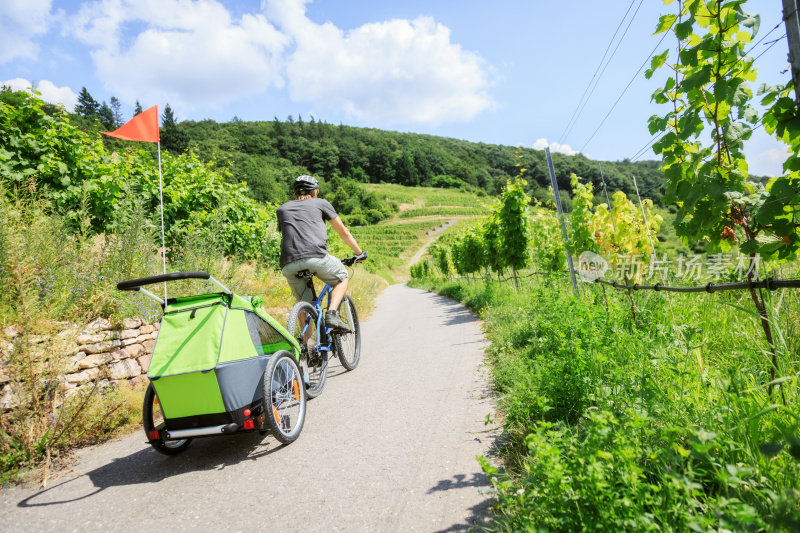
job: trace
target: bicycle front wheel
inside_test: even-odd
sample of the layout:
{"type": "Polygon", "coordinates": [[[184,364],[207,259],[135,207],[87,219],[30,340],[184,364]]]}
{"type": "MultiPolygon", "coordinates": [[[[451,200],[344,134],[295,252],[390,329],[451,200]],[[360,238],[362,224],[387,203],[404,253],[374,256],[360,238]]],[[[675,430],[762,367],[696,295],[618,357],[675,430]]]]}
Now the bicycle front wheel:
{"type": "Polygon", "coordinates": [[[326,381],[328,364],[328,352],[317,350],[317,341],[318,337],[317,326],[318,314],[314,306],[307,302],[297,302],[291,311],[287,323],[287,329],[300,343],[301,350],[299,365],[303,374],[307,398],[315,398],[321,394],[326,381]]]}
{"type": "Polygon", "coordinates": [[[271,356],[263,377],[264,405],[264,414],[265,420],[272,433],[281,443],[288,444],[295,441],[299,436],[303,426],[306,412],[306,398],[302,390],[302,380],[299,368],[293,356],[290,352],[283,350],[277,352],[271,356]]]}
{"type": "Polygon", "coordinates": [[[163,438],[164,436],[165,419],[160,402],[152,383],[150,383],[145,393],[143,407],[143,427],[149,443],[154,449],[160,453],[167,455],[175,455],[185,450],[190,444],[192,439],[167,440],[163,438]]]}
{"type": "Polygon", "coordinates": [[[355,369],[359,362],[360,358],[361,340],[359,320],[353,300],[349,296],[345,296],[339,308],[339,316],[348,326],[348,331],[334,334],[334,342],[339,359],[343,367],[348,371],[355,369]]]}

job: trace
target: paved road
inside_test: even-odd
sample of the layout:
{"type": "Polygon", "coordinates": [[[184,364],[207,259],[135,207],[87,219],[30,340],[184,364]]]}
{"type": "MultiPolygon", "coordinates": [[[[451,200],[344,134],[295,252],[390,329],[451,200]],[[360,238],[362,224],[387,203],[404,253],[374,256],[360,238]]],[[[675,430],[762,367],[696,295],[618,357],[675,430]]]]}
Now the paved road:
{"type": "Polygon", "coordinates": [[[0,531],[166,531],[387,531],[464,531],[487,511],[486,480],[474,457],[488,453],[494,436],[485,432],[483,421],[492,408],[481,358],[485,342],[476,319],[463,306],[440,296],[395,284],[380,296],[373,316],[363,323],[363,349],[360,367],[348,373],[335,363],[323,394],[309,403],[305,428],[296,443],[282,447],[276,440],[253,433],[196,440],[183,455],[164,457],[147,446],[140,432],[101,446],[80,451],[73,471],[51,482],[46,491],[16,487],[0,491],[0,531]]]}

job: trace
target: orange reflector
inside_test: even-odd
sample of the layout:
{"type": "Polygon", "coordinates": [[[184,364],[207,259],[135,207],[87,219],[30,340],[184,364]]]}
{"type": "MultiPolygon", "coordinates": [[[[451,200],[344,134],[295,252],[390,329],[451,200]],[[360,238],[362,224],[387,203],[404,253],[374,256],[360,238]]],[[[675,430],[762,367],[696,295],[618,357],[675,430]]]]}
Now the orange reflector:
{"type": "Polygon", "coordinates": [[[293,386],[295,398],[299,401],[299,389],[297,379],[293,380],[293,386]]]}
{"type": "Polygon", "coordinates": [[[249,419],[248,420],[244,420],[243,424],[243,428],[247,430],[254,429],[254,421],[249,419]]]}
{"type": "Polygon", "coordinates": [[[273,403],[272,408],[273,414],[276,421],[279,423],[281,422],[281,418],[274,404],[273,403]]]}
{"type": "Polygon", "coordinates": [[[243,413],[243,414],[245,417],[249,417],[251,414],[251,410],[249,409],[245,409],[243,413]]]}

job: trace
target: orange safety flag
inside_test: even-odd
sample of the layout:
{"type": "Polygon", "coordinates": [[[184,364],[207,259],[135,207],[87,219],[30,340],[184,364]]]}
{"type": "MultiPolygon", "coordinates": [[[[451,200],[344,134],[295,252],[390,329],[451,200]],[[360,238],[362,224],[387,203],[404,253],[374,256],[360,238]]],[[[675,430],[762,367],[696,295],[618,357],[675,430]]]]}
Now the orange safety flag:
{"type": "Polygon", "coordinates": [[[125,124],[113,132],[99,132],[109,136],[131,141],[152,142],[156,143],[160,142],[160,137],[157,106],[153,106],[135,116],[125,124]]]}

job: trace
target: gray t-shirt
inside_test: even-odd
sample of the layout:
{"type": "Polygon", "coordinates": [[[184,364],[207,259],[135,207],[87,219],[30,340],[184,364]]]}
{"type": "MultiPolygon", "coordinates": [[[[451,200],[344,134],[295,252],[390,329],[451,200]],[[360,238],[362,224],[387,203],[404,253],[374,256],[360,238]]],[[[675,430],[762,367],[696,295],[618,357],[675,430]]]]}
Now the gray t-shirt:
{"type": "Polygon", "coordinates": [[[282,233],[280,263],[281,267],[296,260],[314,257],[325,257],[327,253],[327,236],[325,221],[330,220],[338,216],[334,208],[327,200],[320,198],[309,198],[302,200],[292,200],[279,207],[277,211],[278,230],[282,233]]]}

